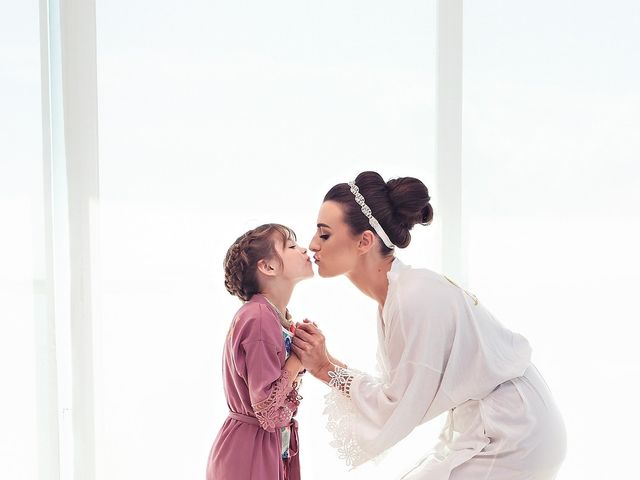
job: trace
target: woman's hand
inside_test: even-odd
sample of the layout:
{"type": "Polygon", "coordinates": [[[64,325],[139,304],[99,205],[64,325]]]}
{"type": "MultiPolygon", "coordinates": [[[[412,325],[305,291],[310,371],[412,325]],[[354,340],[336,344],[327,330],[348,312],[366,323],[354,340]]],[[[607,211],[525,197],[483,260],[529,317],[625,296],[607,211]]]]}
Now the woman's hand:
{"type": "Polygon", "coordinates": [[[299,358],[303,365],[312,375],[316,376],[319,371],[331,364],[326,348],[325,337],[315,324],[307,320],[302,323],[298,323],[296,327],[292,348],[294,352],[299,358]]]}

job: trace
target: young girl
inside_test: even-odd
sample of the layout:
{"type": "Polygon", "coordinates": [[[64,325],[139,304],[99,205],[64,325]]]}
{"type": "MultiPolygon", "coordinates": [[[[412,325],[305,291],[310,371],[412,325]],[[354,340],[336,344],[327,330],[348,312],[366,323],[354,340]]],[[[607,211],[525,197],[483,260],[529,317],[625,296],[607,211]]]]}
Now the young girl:
{"type": "Polygon", "coordinates": [[[304,248],[297,245],[294,232],[285,226],[274,224],[265,224],[247,232],[238,238],[229,249],[224,262],[226,289],[244,302],[232,321],[224,346],[223,379],[229,413],[211,449],[207,469],[207,480],[299,480],[300,474],[297,434],[297,423],[294,418],[300,398],[298,392],[303,368],[298,358],[291,350],[294,324],[286,307],[294,287],[299,281],[313,276],[312,264],[304,248]]]}

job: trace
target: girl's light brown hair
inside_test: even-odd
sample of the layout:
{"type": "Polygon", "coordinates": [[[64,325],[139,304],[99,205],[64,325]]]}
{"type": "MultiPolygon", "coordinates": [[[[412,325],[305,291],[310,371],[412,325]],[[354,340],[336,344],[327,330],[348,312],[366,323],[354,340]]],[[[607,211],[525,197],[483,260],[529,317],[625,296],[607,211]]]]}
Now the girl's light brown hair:
{"type": "Polygon", "coordinates": [[[224,283],[228,292],[247,302],[253,295],[260,292],[260,287],[257,275],[257,265],[260,260],[269,260],[276,259],[282,267],[282,260],[275,247],[277,241],[281,241],[284,248],[288,239],[296,240],[296,235],[290,228],[279,224],[269,223],[250,230],[237,238],[228,250],[223,263],[225,275],[224,283]]]}

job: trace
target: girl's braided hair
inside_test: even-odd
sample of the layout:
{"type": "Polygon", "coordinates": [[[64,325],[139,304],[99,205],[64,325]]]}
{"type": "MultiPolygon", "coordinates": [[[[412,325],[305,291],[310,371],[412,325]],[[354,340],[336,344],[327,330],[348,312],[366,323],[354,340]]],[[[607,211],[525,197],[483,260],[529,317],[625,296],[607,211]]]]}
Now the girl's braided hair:
{"type": "Polygon", "coordinates": [[[259,293],[260,289],[257,274],[257,262],[262,259],[268,260],[275,259],[282,265],[282,260],[275,248],[276,239],[280,239],[284,248],[288,239],[296,239],[295,233],[289,228],[279,224],[269,223],[248,231],[236,239],[228,250],[223,263],[225,275],[225,286],[228,292],[247,302],[254,294],[259,293]]]}

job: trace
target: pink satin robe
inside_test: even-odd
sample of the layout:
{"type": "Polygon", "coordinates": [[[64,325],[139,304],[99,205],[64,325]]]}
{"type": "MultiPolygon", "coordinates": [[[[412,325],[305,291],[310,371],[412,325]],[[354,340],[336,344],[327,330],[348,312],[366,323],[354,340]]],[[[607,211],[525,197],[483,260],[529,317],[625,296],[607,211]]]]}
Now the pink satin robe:
{"type": "Polygon", "coordinates": [[[297,423],[294,417],[300,399],[295,385],[289,386],[289,376],[284,367],[287,354],[279,317],[263,295],[256,294],[238,310],[234,318],[225,342],[223,362],[224,389],[230,414],[223,424],[210,452],[206,480],[300,480],[300,471],[298,448],[297,423]],[[283,459],[281,427],[290,426],[289,457],[283,459]]]}

